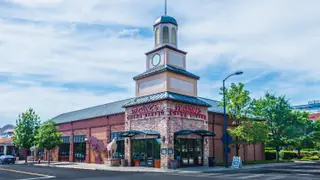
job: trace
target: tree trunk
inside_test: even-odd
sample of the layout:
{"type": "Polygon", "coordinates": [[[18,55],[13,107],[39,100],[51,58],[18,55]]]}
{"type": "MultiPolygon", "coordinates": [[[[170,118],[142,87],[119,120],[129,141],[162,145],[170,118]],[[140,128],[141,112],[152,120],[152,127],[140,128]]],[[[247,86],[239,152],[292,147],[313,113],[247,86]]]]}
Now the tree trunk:
{"type": "Polygon", "coordinates": [[[49,150],[48,153],[48,166],[50,164],[51,156],[51,150],[49,150]]]}
{"type": "Polygon", "coordinates": [[[28,152],[27,148],[26,147],[24,153],[25,151],[24,155],[25,153],[24,157],[25,155],[25,164],[29,163],[27,162],[28,152]]]}
{"type": "Polygon", "coordinates": [[[298,149],[298,157],[300,160],[301,156],[301,149],[298,149]]]}
{"type": "Polygon", "coordinates": [[[255,144],[253,144],[254,146],[254,161],[256,161],[256,148],[255,144]]]}
{"type": "Polygon", "coordinates": [[[280,156],[280,151],[277,147],[276,152],[276,158],[277,162],[279,162],[280,156]]]}

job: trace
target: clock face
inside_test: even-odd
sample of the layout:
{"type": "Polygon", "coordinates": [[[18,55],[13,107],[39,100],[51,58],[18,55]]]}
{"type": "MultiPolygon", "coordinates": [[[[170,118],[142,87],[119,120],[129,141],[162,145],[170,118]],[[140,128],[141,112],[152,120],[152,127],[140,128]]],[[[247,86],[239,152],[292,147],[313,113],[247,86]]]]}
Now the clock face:
{"type": "Polygon", "coordinates": [[[160,64],[161,60],[161,56],[158,54],[156,54],[152,57],[151,62],[153,66],[158,66],[160,64]]]}

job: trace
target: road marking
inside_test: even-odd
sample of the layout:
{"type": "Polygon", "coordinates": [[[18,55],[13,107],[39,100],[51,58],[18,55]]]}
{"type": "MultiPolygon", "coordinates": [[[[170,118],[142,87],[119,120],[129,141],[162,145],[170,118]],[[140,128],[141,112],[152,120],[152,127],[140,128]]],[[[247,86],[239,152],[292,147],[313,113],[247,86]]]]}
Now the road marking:
{"type": "Polygon", "coordinates": [[[33,180],[46,179],[57,178],[54,176],[48,176],[44,177],[40,177],[30,178],[20,179],[16,179],[19,180],[33,180]]]}
{"type": "Polygon", "coordinates": [[[241,177],[237,178],[239,179],[243,179],[252,178],[264,176],[264,174],[256,174],[254,175],[247,176],[241,177]]]}
{"type": "Polygon", "coordinates": [[[35,176],[40,176],[38,177],[32,178],[22,179],[20,180],[25,180],[29,179],[27,180],[36,179],[46,179],[55,178],[54,176],[50,176],[43,174],[28,172],[16,170],[10,169],[0,168],[0,171],[4,171],[16,173],[25,174],[35,176]]]}
{"type": "Polygon", "coordinates": [[[271,180],[282,179],[286,177],[287,176],[281,175],[276,175],[276,176],[265,179],[267,180],[271,180]]]}

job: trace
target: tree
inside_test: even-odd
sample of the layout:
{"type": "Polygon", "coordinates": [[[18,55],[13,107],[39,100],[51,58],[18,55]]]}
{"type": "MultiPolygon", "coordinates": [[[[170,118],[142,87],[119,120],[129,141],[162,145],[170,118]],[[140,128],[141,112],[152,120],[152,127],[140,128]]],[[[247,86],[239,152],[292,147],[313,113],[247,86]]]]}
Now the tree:
{"type": "MultiPolygon", "coordinates": [[[[15,133],[12,139],[15,146],[23,148],[28,149],[34,145],[34,138],[36,134],[39,127],[40,122],[39,117],[32,108],[29,108],[25,113],[24,111],[21,115],[20,113],[17,120],[16,119],[15,133]]],[[[27,163],[27,154],[25,154],[25,163],[27,163]]]]}
{"type": "Polygon", "coordinates": [[[230,129],[228,130],[230,134],[234,136],[239,137],[239,144],[243,144],[243,148],[244,147],[247,145],[261,143],[263,144],[264,143],[267,141],[268,135],[269,132],[268,127],[264,122],[260,122],[256,120],[245,120],[238,126],[233,129],[230,129]]]}
{"type": "Polygon", "coordinates": [[[313,141],[314,131],[311,120],[309,120],[309,113],[308,113],[304,111],[294,111],[293,109],[292,114],[292,118],[296,119],[296,121],[295,126],[289,129],[293,132],[290,132],[291,137],[288,137],[288,142],[292,147],[298,151],[298,157],[300,157],[300,153],[302,149],[307,148],[312,148],[314,144],[313,141]]]}
{"type": "MultiPolygon", "coordinates": [[[[230,89],[226,88],[225,89],[225,96],[227,113],[229,117],[232,121],[232,124],[236,127],[240,125],[242,121],[247,120],[248,115],[250,111],[250,105],[252,101],[250,97],[250,93],[249,91],[244,89],[244,84],[240,83],[238,85],[234,83],[232,83],[230,89]]],[[[240,137],[236,136],[236,143],[235,142],[236,150],[236,156],[240,156],[239,155],[240,144],[238,142],[240,137]]],[[[217,105],[222,106],[223,106],[223,99],[222,102],[217,105]]],[[[222,93],[219,94],[223,95],[223,88],[221,88],[222,93]]]]}
{"type": "Polygon", "coordinates": [[[62,143],[61,139],[62,133],[61,134],[58,130],[58,127],[56,127],[54,122],[51,120],[44,122],[39,129],[38,133],[36,135],[35,139],[35,143],[38,148],[43,148],[47,150],[48,150],[48,164],[50,164],[51,152],[51,150],[55,149],[58,146],[62,143]]]}
{"type": "Polygon", "coordinates": [[[269,132],[268,139],[267,143],[269,147],[273,147],[276,151],[276,158],[279,162],[279,154],[282,147],[286,146],[288,138],[292,137],[293,132],[294,134],[293,128],[297,123],[297,119],[293,118],[291,106],[285,96],[280,96],[278,97],[270,93],[266,93],[264,98],[262,98],[253,101],[252,108],[252,114],[260,119],[265,120],[269,128],[269,132]]]}

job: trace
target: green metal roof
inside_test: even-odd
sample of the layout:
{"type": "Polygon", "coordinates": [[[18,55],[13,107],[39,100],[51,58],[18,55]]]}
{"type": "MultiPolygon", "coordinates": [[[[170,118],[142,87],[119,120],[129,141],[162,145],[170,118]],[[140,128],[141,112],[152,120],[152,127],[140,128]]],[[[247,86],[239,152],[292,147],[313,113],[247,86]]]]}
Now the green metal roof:
{"type": "Polygon", "coordinates": [[[130,98],[130,99],[123,100],[97,106],[87,108],[71,112],[61,114],[51,119],[56,123],[59,124],[69,122],[87,119],[104,116],[122,113],[126,112],[124,111],[123,105],[127,103],[133,99],[134,98],[130,98]]]}
{"type": "Polygon", "coordinates": [[[207,130],[204,130],[201,129],[197,130],[181,130],[174,133],[174,135],[183,135],[196,134],[203,137],[207,136],[211,136],[214,137],[215,135],[215,134],[207,130]]]}
{"type": "Polygon", "coordinates": [[[174,18],[170,16],[167,16],[163,15],[161,16],[156,20],[154,24],[156,25],[160,23],[171,23],[177,26],[178,24],[175,18],[174,18]]]}
{"type": "Polygon", "coordinates": [[[199,79],[200,77],[183,69],[177,68],[173,66],[167,65],[162,65],[155,68],[150,69],[143,73],[138,75],[133,78],[135,80],[140,79],[144,77],[150,76],[157,73],[163,72],[167,70],[167,71],[171,71],[180,74],[185,75],[189,77],[196,78],[194,79],[199,79]]]}
{"type": "MultiPolygon", "coordinates": [[[[59,124],[82,120],[99,117],[123,113],[125,112],[125,109],[122,107],[137,98],[131,98],[129,99],[123,100],[97,106],[87,108],[75,111],[64,113],[57,116],[51,119],[56,123],[59,124]]],[[[165,93],[160,93],[153,96],[151,97],[154,99],[160,100],[162,98],[167,97],[179,99],[185,99],[189,101],[182,101],[184,102],[191,103],[190,101],[194,101],[208,104],[207,106],[212,105],[208,109],[209,112],[219,113],[223,113],[223,107],[219,107],[216,105],[220,102],[218,101],[212,100],[204,98],[198,97],[199,98],[192,97],[194,98],[184,98],[189,96],[180,95],[175,93],[170,93],[166,95],[165,93]]],[[[139,102],[150,102],[147,97],[143,97],[145,98],[140,99],[139,102]]]]}
{"type": "Polygon", "coordinates": [[[140,104],[147,103],[155,101],[167,99],[183,102],[197,105],[209,107],[212,106],[207,103],[203,101],[196,97],[188,96],[176,93],[170,92],[163,92],[155,94],[139,97],[135,98],[130,101],[126,104],[123,106],[126,107],[140,104]]]}

